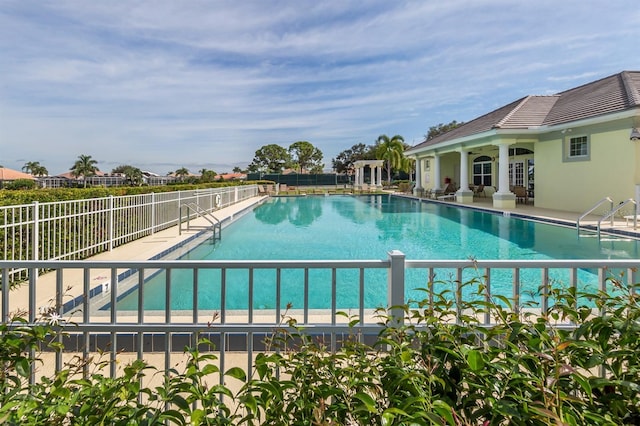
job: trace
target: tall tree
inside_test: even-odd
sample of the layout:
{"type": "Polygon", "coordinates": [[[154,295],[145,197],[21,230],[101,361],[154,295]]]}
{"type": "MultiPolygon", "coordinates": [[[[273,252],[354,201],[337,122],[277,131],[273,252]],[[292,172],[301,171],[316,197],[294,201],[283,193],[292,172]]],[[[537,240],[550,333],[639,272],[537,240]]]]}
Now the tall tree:
{"type": "Polygon", "coordinates": [[[205,169],[200,170],[201,175],[200,180],[200,181],[204,183],[213,182],[218,174],[214,170],[209,170],[205,168],[205,169]]]}
{"type": "Polygon", "coordinates": [[[185,177],[189,175],[189,170],[183,166],[175,171],[175,176],[181,180],[179,181],[183,181],[185,177]]]}
{"type": "Polygon", "coordinates": [[[137,186],[142,185],[143,181],[143,175],[142,171],[138,168],[130,165],[122,165],[112,169],[112,173],[119,173],[124,174],[126,178],[130,185],[137,186]]]}
{"type": "Polygon", "coordinates": [[[404,139],[401,135],[396,135],[391,138],[384,134],[379,136],[376,142],[376,157],[381,160],[385,160],[387,173],[388,182],[391,183],[391,174],[392,168],[400,167],[402,159],[404,156],[404,139]]]}
{"type": "Polygon", "coordinates": [[[448,132],[452,130],[465,124],[464,122],[458,122],[454,120],[449,123],[445,124],[441,123],[435,126],[430,126],[429,131],[425,137],[427,141],[432,139],[440,135],[448,132]]]}
{"type": "Polygon", "coordinates": [[[99,169],[96,165],[98,162],[89,155],[80,155],[77,160],[72,167],[71,171],[73,176],[78,177],[82,176],[84,181],[84,186],[85,188],[87,183],[86,179],[87,177],[94,176],[99,169]]]}
{"type": "Polygon", "coordinates": [[[415,171],[416,163],[415,159],[403,156],[399,169],[404,172],[408,174],[410,180],[413,180],[413,175],[415,171]]]}
{"type": "Polygon", "coordinates": [[[40,164],[40,163],[36,161],[37,162],[28,162],[22,167],[22,171],[26,172],[24,173],[29,173],[33,174],[33,170],[41,165],[40,164]]]}
{"type": "Polygon", "coordinates": [[[254,172],[262,171],[268,173],[280,173],[287,167],[291,166],[291,156],[288,151],[288,150],[276,144],[270,144],[263,146],[257,150],[251,164],[249,164],[248,170],[254,172]]]}
{"type": "Polygon", "coordinates": [[[297,164],[300,174],[304,169],[309,170],[313,168],[316,172],[319,168],[321,171],[324,166],[322,162],[323,154],[320,150],[308,141],[298,141],[290,145],[288,151],[293,161],[297,164]]]}
{"type": "Polygon", "coordinates": [[[371,145],[366,145],[362,143],[359,143],[352,146],[352,147],[341,152],[332,160],[333,169],[338,173],[346,173],[352,171],[354,168],[354,163],[360,160],[375,159],[376,157],[374,147],[371,145]]]}
{"type": "Polygon", "coordinates": [[[22,168],[22,170],[35,176],[44,176],[48,175],[48,170],[38,162],[36,161],[34,162],[27,162],[22,168]]]}

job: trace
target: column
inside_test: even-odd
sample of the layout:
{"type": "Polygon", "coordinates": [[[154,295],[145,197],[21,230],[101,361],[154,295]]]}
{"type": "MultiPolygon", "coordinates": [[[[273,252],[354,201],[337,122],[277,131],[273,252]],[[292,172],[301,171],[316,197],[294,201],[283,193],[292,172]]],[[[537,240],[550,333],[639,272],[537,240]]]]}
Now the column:
{"type": "Polygon", "coordinates": [[[434,191],[438,191],[442,189],[441,186],[440,164],[440,158],[439,154],[434,154],[433,169],[434,167],[434,178],[435,180],[433,188],[434,191]]]}
{"type": "Polygon", "coordinates": [[[509,143],[502,143],[498,145],[499,150],[498,177],[498,188],[497,192],[493,194],[493,207],[504,209],[515,209],[515,194],[511,193],[509,189],[509,178],[508,174],[509,158],[509,143]]]}
{"type": "Polygon", "coordinates": [[[422,167],[422,160],[416,157],[415,162],[415,167],[416,173],[415,180],[416,178],[416,183],[413,191],[414,195],[416,195],[420,196],[423,192],[422,179],[422,175],[421,171],[422,167]]]}
{"type": "Polygon", "coordinates": [[[460,155],[460,187],[456,194],[456,201],[465,204],[473,204],[473,191],[469,190],[468,167],[468,150],[461,148],[459,149],[460,155]]]}
{"type": "Polygon", "coordinates": [[[498,185],[498,191],[496,192],[503,194],[510,193],[509,188],[509,182],[508,169],[509,161],[508,150],[509,144],[499,144],[499,152],[498,185]]]}
{"type": "Polygon", "coordinates": [[[383,171],[382,166],[378,165],[377,167],[376,165],[377,175],[377,185],[378,187],[382,187],[382,175],[383,171]]]}

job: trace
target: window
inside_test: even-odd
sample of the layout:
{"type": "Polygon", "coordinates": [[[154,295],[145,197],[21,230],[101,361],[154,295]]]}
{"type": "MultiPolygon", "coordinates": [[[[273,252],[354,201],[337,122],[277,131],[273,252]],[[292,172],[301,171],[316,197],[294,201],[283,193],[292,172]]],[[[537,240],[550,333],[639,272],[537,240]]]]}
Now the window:
{"type": "Polygon", "coordinates": [[[565,161],[584,161],[590,159],[590,151],[589,140],[588,136],[579,136],[577,137],[571,137],[568,142],[565,146],[565,161]]]}
{"type": "Polygon", "coordinates": [[[430,160],[428,159],[424,161],[424,170],[426,171],[430,171],[430,160]]]}
{"type": "Polygon", "coordinates": [[[479,185],[492,186],[492,162],[490,157],[486,156],[481,156],[474,159],[473,168],[473,185],[479,185]]]}

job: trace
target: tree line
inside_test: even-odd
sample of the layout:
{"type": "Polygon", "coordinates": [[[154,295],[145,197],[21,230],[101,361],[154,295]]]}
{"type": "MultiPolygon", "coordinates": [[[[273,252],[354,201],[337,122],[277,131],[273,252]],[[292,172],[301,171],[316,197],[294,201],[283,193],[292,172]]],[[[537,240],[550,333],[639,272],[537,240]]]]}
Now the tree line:
{"type": "MultiPolygon", "coordinates": [[[[390,182],[395,172],[405,172],[411,176],[415,169],[415,160],[405,157],[404,152],[410,147],[401,135],[388,136],[382,133],[371,145],[357,143],[350,148],[344,150],[331,160],[333,170],[337,173],[353,173],[356,160],[383,160],[387,181],[390,182]]],[[[296,141],[287,148],[276,144],[267,144],[256,150],[253,160],[244,171],[239,166],[233,169],[234,173],[247,172],[281,173],[287,169],[292,169],[299,173],[322,173],[324,167],[322,151],[308,141],[296,141]]],[[[98,162],[89,155],[80,155],[70,169],[73,176],[77,178],[84,178],[86,187],[86,178],[93,176],[99,171],[98,162]]],[[[143,180],[143,172],[137,167],[130,165],[120,165],[110,172],[123,174],[131,185],[141,185],[143,180]]],[[[427,141],[465,124],[454,120],[450,123],[431,126],[425,137],[427,141]]],[[[38,162],[26,162],[22,170],[35,176],[48,176],[48,170],[38,162]]],[[[217,179],[218,174],[213,170],[201,169],[198,181],[205,182],[212,182],[217,179]]],[[[190,173],[187,168],[182,167],[167,175],[174,175],[180,182],[189,178],[190,173]]]]}

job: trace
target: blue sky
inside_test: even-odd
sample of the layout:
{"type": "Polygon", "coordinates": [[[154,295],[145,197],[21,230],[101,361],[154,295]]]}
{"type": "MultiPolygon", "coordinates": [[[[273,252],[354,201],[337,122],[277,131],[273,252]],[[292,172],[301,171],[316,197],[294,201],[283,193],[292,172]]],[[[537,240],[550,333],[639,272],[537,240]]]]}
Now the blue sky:
{"type": "Polygon", "coordinates": [[[296,141],[307,140],[322,150],[326,168],[331,168],[331,158],[357,143],[373,144],[379,135],[402,135],[408,144],[420,143],[430,126],[455,120],[467,121],[526,95],[555,93],[625,70],[640,70],[640,9],[637,0],[494,0],[356,1],[332,0],[164,1],[0,0],[0,165],[19,170],[28,161],[38,161],[54,175],[68,170],[80,154],[92,156],[104,172],[126,163],[162,174],[184,166],[193,172],[206,168],[220,173],[247,166],[261,146],[274,143],[286,147],[296,141]]]}

